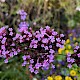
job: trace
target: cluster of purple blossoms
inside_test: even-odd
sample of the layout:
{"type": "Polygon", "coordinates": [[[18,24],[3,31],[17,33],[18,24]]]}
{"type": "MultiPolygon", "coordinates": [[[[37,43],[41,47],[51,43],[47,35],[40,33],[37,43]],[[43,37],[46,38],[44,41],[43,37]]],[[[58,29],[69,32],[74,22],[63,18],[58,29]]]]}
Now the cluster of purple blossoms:
{"type": "MultiPolygon", "coordinates": [[[[53,61],[54,63],[54,56],[56,52],[58,49],[58,48],[62,48],[64,44],[65,41],[63,39],[64,36],[60,35],[58,35],[58,33],[52,29],[51,30],[49,26],[44,27],[46,28],[40,28],[40,30],[33,32],[32,31],[31,27],[30,29],[29,27],[29,32],[28,29],[24,29],[23,31],[23,28],[21,32],[20,30],[21,34],[22,40],[21,40],[24,45],[22,45],[26,48],[23,48],[27,50],[26,51],[24,50],[25,55],[22,57],[24,61],[22,65],[22,66],[26,66],[24,65],[29,64],[30,66],[29,65],[29,70],[33,73],[37,74],[39,71],[39,69],[43,69],[42,70],[46,69],[46,70],[50,68],[50,67],[53,68],[54,68],[53,61]]],[[[20,40],[20,38],[17,39],[20,40]]]]}
{"type": "Polygon", "coordinates": [[[71,57],[71,54],[69,52],[67,55],[67,59],[68,65],[67,66],[68,68],[72,68],[72,65],[75,61],[75,59],[71,57]]]}
{"type": "Polygon", "coordinates": [[[75,63],[80,67],[80,46],[76,46],[74,49],[74,54],[71,55],[71,57],[75,59],[75,63]]]}
{"type": "Polygon", "coordinates": [[[27,64],[31,65],[29,66],[29,70],[33,73],[37,74],[40,68],[44,70],[45,69],[49,69],[50,65],[53,69],[54,67],[53,63],[54,61],[54,55],[58,49],[58,48],[62,48],[64,44],[65,40],[64,42],[63,37],[64,36],[58,35],[58,33],[52,29],[51,30],[49,26],[44,27],[46,28],[40,28],[40,30],[34,32],[33,33],[31,28],[19,28],[20,33],[19,31],[19,33],[15,33],[12,28],[5,29],[7,28],[3,27],[0,30],[0,46],[1,44],[0,49],[0,57],[4,57],[5,59],[5,63],[8,63],[8,59],[18,54],[19,53],[23,53],[24,55],[22,57],[24,61],[22,64],[22,66],[25,66],[27,64]]]}
{"type": "Polygon", "coordinates": [[[21,21],[22,20],[19,25],[19,28],[28,28],[29,24],[25,21],[26,19],[27,14],[24,10],[20,10],[19,12],[20,16],[21,21]]]}
{"type": "Polygon", "coordinates": [[[80,47],[78,46],[77,45],[74,49],[74,54],[69,54],[68,52],[67,57],[68,67],[71,68],[72,66],[72,64],[76,63],[79,67],[80,65],[80,47]]]}
{"type": "Polygon", "coordinates": [[[2,57],[6,59],[4,60],[6,64],[7,62],[8,64],[8,60],[10,57],[14,57],[13,56],[18,54],[19,50],[19,49],[16,43],[13,39],[13,38],[15,35],[15,33],[12,28],[9,28],[4,27],[0,28],[0,57],[2,57]]]}
{"type": "Polygon", "coordinates": [[[41,69],[44,70],[48,70],[50,68],[55,68],[55,65],[53,65],[55,54],[59,48],[63,48],[64,46],[65,41],[64,39],[64,35],[62,34],[59,35],[59,34],[48,26],[47,26],[44,28],[41,27],[40,29],[34,32],[33,33],[32,28],[28,28],[28,24],[25,22],[24,21],[26,18],[26,14],[27,15],[23,10],[20,12],[21,18],[23,21],[23,22],[20,23],[18,31],[19,31],[19,33],[15,33],[13,29],[11,28],[7,28],[7,29],[4,27],[0,28],[0,46],[1,44],[0,49],[0,57],[6,58],[5,59],[5,63],[8,63],[8,59],[9,59],[14,56],[19,54],[24,55],[22,56],[24,63],[23,61],[22,66],[27,66],[25,65],[29,64],[29,69],[31,73],[35,73],[35,74],[39,73],[40,68],[41,69]]]}
{"type": "Polygon", "coordinates": [[[24,10],[19,10],[19,13],[22,21],[23,19],[23,22],[26,18],[27,14],[24,10]]]}

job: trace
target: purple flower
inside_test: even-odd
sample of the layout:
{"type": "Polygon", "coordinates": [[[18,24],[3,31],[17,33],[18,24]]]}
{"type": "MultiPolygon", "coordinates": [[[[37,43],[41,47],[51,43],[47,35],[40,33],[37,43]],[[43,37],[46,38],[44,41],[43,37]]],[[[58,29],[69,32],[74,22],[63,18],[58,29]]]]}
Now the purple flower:
{"type": "Polygon", "coordinates": [[[11,32],[14,30],[11,28],[7,29],[11,32]]]}
{"type": "Polygon", "coordinates": [[[0,36],[0,39],[4,38],[2,37],[4,36],[0,36]]]}
{"type": "Polygon", "coordinates": [[[71,63],[75,62],[75,59],[71,59],[70,61],[71,63]]]}
{"type": "Polygon", "coordinates": [[[44,60],[43,65],[42,64],[43,69],[46,68],[44,69],[49,69],[49,64],[47,60],[44,60]]]}
{"type": "Polygon", "coordinates": [[[53,54],[49,54],[51,55],[48,55],[49,59],[54,59],[54,55],[53,54]]]}
{"type": "Polygon", "coordinates": [[[56,41],[55,40],[54,36],[50,36],[49,39],[50,39],[52,43],[56,41]]]}
{"type": "Polygon", "coordinates": [[[6,36],[6,33],[4,33],[3,36],[6,36]]]}
{"type": "Polygon", "coordinates": [[[50,54],[49,57],[50,59],[54,59],[54,55],[52,54],[50,54]]]}
{"type": "Polygon", "coordinates": [[[67,65],[68,68],[72,68],[72,65],[70,64],[67,65]]]}
{"type": "Polygon", "coordinates": [[[46,26],[46,30],[50,30],[50,27],[48,26],[46,26]]]}
{"type": "Polygon", "coordinates": [[[5,54],[6,56],[6,51],[5,50],[3,51],[2,52],[3,57],[5,54]]]}
{"type": "Polygon", "coordinates": [[[20,52],[22,50],[18,49],[17,48],[17,52],[20,52]]]}
{"type": "Polygon", "coordinates": [[[53,53],[56,52],[52,49],[50,49],[49,53],[53,53]]]}
{"type": "Polygon", "coordinates": [[[55,66],[55,65],[51,64],[51,66],[54,70],[55,66]]]}
{"type": "Polygon", "coordinates": [[[27,59],[30,59],[30,55],[27,55],[27,59]]]}
{"type": "Polygon", "coordinates": [[[28,29],[26,28],[30,25],[29,24],[25,22],[21,22],[19,25],[19,28],[24,29],[22,28],[23,26],[25,30],[26,29],[28,29]]]}
{"type": "Polygon", "coordinates": [[[49,48],[52,48],[52,45],[50,45],[49,48]]]}
{"type": "Polygon", "coordinates": [[[37,44],[35,44],[34,43],[33,48],[37,48],[37,44]]]}
{"type": "Polygon", "coordinates": [[[25,60],[22,64],[22,66],[26,66],[27,62],[25,60]]]}
{"type": "Polygon", "coordinates": [[[42,66],[41,65],[40,63],[36,63],[35,68],[38,69],[42,66]]]}
{"type": "Polygon", "coordinates": [[[58,43],[56,43],[56,46],[58,47],[62,46],[58,43]]]}
{"type": "Polygon", "coordinates": [[[39,41],[42,39],[39,37],[38,40],[39,41]]]}
{"type": "Polygon", "coordinates": [[[19,13],[21,17],[21,20],[25,20],[26,18],[27,13],[23,10],[19,10],[19,13]]]}
{"type": "Polygon", "coordinates": [[[4,27],[0,28],[0,34],[4,33],[6,29],[7,28],[4,27]]]}
{"type": "Polygon", "coordinates": [[[0,55],[2,51],[0,49],[0,55]]]}
{"type": "Polygon", "coordinates": [[[31,58],[30,63],[34,63],[34,60],[32,59],[31,58]]]}
{"type": "Polygon", "coordinates": [[[42,41],[44,43],[48,43],[48,39],[47,38],[43,38],[42,41]]]}
{"type": "Polygon", "coordinates": [[[23,35],[23,38],[26,38],[26,35],[23,35]]]}
{"type": "Polygon", "coordinates": [[[65,40],[62,40],[61,43],[64,44],[65,42],[65,40]]]}
{"type": "Polygon", "coordinates": [[[50,63],[54,61],[53,58],[50,58],[49,60],[49,64],[50,63]]]}
{"type": "Polygon", "coordinates": [[[4,62],[7,63],[8,63],[8,59],[5,59],[4,62]]]}
{"type": "Polygon", "coordinates": [[[77,46],[74,48],[78,50],[79,48],[79,46],[77,46]]]}
{"type": "Polygon", "coordinates": [[[17,51],[14,51],[14,55],[17,55],[18,54],[17,51]]]}
{"type": "Polygon", "coordinates": [[[31,68],[29,69],[32,74],[34,72],[34,68],[31,68]]]}
{"type": "Polygon", "coordinates": [[[53,36],[56,36],[58,33],[54,31],[52,33],[53,36]]]}
{"type": "Polygon", "coordinates": [[[24,40],[20,39],[20,43],[24,42],[22,41],[24,40]]]}
{"type": "Polygon", "coordinates": [[[29,35],[27,36],[32,37],[32,34],[30,33],[27,34],[29,35]]]}
{"type": "Polygon", "coordinates": [[[12,51],[10,54],[10,57],[13,57],[14,56],[12,51]]]}
{"type": "Polygon", "coordinates": [[[80,59],[80,53],[76,55],[79,57],[80,59]]]}
{"type": "Polygon", "coordinates": [[[37,74],[39,73],[38,70],[35,70],[34,73],[37,74]]]}
{"type": "Polygon", "coordinates": [[[71,62],[71,58],[69,56],[67,59],[67,62],[71,62]]]}
{"type": "Polygon", "coordinates": [[[44,47],[44,44],[41,44],[41,47],[44,47]]]}
{"type": "Polygon", "coordinates": [[[5,44],[7,38],[4,37],[1,42],[3,44],[5,44]]]}
{"type": "Polygon", "coordinates": [[[59,44],[61,43],[56,43],[56,46],[62,48],[64,48],[64,45],[59,44]]]}
{"type": "Polygon", "coordinates": [[[22,36],[19,37],[21,41],[23,38],[23,36],[22,36]]]}
{"type": "Polygon", "coordinates": [[[17,33],[15,38],[19,38],[21,35],[17,33]]]}
{"type": "Polygon", "coordinates": [[[48,50],[48,46],[43,47],[46,49],[44,50],[48,50]]]}
{"type": "Polygon", "coordinates": [[[11,31],[9,35],[13,36],[13,32],[12,33],[11,31]]]}
{"type": "Polygon", "coordinates": [[[69,57],[72,55],[69,53],[66,55],[69,57]]]}
{"type": "Polygon", "coordinates": [[[5,45],[1,45],[1,49],[5,50],[5,48],[6,50],[5,45]]]}
{"type": "Polygon", "coordinates": [[[13,43],[9,46],[15,46],[15,43],[13,43]]]}
{"type": "Polygon", "coordinates": [[[34,72],[34,68],[32,68],[32,65],[29,65],[29,69],[32,74],[34,72]]]}
{"type": "Polygon", "coordinates": [[[29,47],[32,48],[33,46],[31,43],[29,47]]]}
{"type": "Polygon", "coordinates": [[[29,69],[32,74],[34,72],[34,68],[31,68],[29,69]]]}
{"type": "Polygon", "coordinates": [[[60,48],[64,48],[64,45],[60,45],[60,48]]]}
{"type": "Polygon", "coordinates": [[[64,34],[60,34],[60,37],[64,37],[64,34]]]}
{"type": "Polygon", "coordinates": [[[62,40],[60,38],[56,38],[56,41],[59,42],[62,40]]]}
{"type": "Polygon", "coordinates": [[[25,15],[21,15],[21,20],[25,20],[26,18],[26,16],[25,15]]]}
{"type": "Polygon", "coordinates": [[[74,50],[75,54],[77,51],[78,50],[74,50]]]}
{"type": "Polygon", "coordinates": [[[12,48],[12,51],[15,52],[15,50],[16,49],[12,48]]]}
{"type": "Polygon", "coordinates": [[[21,57],[24,59],[22,60],[26,60],[27,58],[27,56],[25,55],[21,57]]]}

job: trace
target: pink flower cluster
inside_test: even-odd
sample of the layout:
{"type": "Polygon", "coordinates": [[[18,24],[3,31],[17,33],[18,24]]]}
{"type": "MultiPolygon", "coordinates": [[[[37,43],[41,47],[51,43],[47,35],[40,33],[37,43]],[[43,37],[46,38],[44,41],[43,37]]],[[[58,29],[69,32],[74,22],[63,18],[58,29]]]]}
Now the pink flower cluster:
{"type": "Polygon", "coordinates": [[[71,57],[75,59],[75,63],[80,67],[80,46],[76,46],[74,49],[74,54],[71,55],[71,57]]]}
{"type": "Polygon", "coordinates": [[[55,52],[59,49],[57,48],[62,48],[65,41],[63,39],[64,35],[63,37],[63,34],[59,35],[58,34],[55,30],[54,32],[54,29],[50,29],[50,28],[51,27],[47,26],[44,28],[40,28],[40,30],[33,32],[31,28],[21,27],[17,30],[19,30],[19,33],[15,33],[12,28],[5,29],[7,28],[4,27],[0,28],[0,46],[1,44],[0,49],[0,57],[6,58],[5,59],[5,63],[8,63],[8,59],[18,54],[19,53],[23,53],[23,56],[22,57],[24,61],[22,65],[22,66],[26,66],[24,65],[28,64],[30,65],[29,67],[30,71],[35,73],[36,75],[38,72],[39,68],[44,69],[49,69],[50,66],[50,64],[52,68],[53,66],[53,64],[52,64],[54,60],[54,53],[57,53],[55,52]]]}
{"type": "Polygon", "coordinates": [[[12,28],[6,28],[4,27],[0,28],[0,46],[1,44],[0,49],[0,57],[5,58],[5,63],[8,63],[8,60],[13,57],[19,54],[24,55],[22,56],[24,63],[23,61],[22,66],[27,66],[25,65],[29,64],[29,69],[31,73],[33,73],[37,74],[39,71],[39,69],[46,70],[50,68],[55,68],[54,64],[53,66],[54,58],[54,57],[58,49],[59,48],[63,48],[64,46],[65,40],[63,39],[64,37],[64,35],[62,34],[59,35],[59,34],[48,26],[47,26],[44,28],[41,27],[40,29],[34,32],[32,29],[33,28],[28,28],[29,25],[24,21],[26,19],[26,15],[27,15],[23,10],[19,12],[22,14],[20,14],[21,16],[21,20],[23,20],[19,25],[18,31],[20,32],[17,33],[16,34],[12,28]]]}
{"type": "Polygon", "coordinates": [[[13,56],[18,54],[19,50],[18,45],[17,47],[16,41],[13,40],[13,39],[15,35],[15,33],[12,28],[8,28],[8,30],[6,27],[2,27],[1,29],[0,27],[0,57],[2,57],[6,59],[4,60],[6,64],[7,62],[8,64],[8,60],[10,57],[14,57],[13,56]]]}
{"type": "Polygon", "coordinates": [[[22,65],[23,66],[27,65],[25,64],[30,64],[29,68],[32,73],[33,71],[36,75],[38,72],[38,70],[39,68],[44,69],[49,69],[50,65],[51,65],[52,68],[53,66],[53,64],[52,64],[54,60],[54,53],[57,53],[55,52],[59,49],[57,48],[62,48],[65,41],[66,40],[61,39],[64,37],[63,34],[59,35],[58,34],[55,30],[54,32],[54,29],[50,29],[50,28],[51,27],[47,26],[44,28],[39,28],[41,29],[37,31],[36,30],[33,34],[32,31],[31,27],[29,32],[27,29],[22,30],[24,29],[22,28],[20,28],[20,33],[21,31],[22,37],[23,37],[21,41],[25,44],[26,44],[25,49],[28,50],[24,53],[27,54],[23,56],[23,59],[24,61],[22,65]],[[30,50],[32,51],[29,51],[30,50]]]}
{"type": "Polygon", "coordinates": [[[74,49],[74,54],[69,54],[68,52],[67,57],[68,67],[71,68],[73,64],[75,64],[76,62],[77,66],[80,66],[80,46],[76,46],[74,49]]]}
{"type": "Polygon", "coordinates": [[[71,54],[69,52],[67,55],[67,61],[68,65],[67,66],[68,68],[72,68],[72,65],[75,61],[75,59],[71,57],[71,54]]]}

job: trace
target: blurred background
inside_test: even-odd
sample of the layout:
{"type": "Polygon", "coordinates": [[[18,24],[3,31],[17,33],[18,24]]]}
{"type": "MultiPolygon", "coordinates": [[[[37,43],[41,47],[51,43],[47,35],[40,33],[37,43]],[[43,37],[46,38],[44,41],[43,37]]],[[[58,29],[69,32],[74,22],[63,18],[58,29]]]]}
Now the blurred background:
{"type": "MultiPolygon", "coordinates": [[[[0,0],[0,27],[7,25],[10,27],[13,27],[15,30],[16,32],[16,27],[17,29],[20,22],[20,16],[18,14],[19,10],[23,9],[24,10],[28,13],[27,14],[26,22],[28,22],[30,27],[31,27],[35,30],[40,28],[41,27],[45,27],[46,25],[50,26],[50,27],[55,29],[55,30],[59,32],[57,33],[61,33],[65,34],[67,40],[68,37],[72,42],[73,44],[74,40],[76,40],[76,44],[79,44],[77,43],[78,41],[80,45],[80,0],[0,0]]],[[[4,63],[2,59],[0,59],[0,80],[30,80],[31,74],[30,76],[28,71],[27,73],[27,68],[25,68],[20,66],[21,64],[20,60],[16,57],[15,56],[15,61],[13,60],[10,61],[12,62],[8,64],[10,65],[4,64],[4,63]]]]}

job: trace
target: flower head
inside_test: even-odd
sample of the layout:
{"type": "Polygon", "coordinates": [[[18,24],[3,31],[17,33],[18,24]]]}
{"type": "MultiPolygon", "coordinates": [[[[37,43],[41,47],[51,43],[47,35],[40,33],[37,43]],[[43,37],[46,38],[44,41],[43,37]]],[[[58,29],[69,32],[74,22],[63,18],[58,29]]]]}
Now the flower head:
{"type": "Polygon", "coordinates": [[[47,80],[53,80],[53,79],[50,75],[49,77],[48,75],[47,80]]]}
{"type": "Polygon", "coordinates": [[[57,77],[56,75],[54,79],[57,80],[62,80],[62,77],[59,75],[57,75],[57,77]]]}
{"type": "Polygon", "coordinates": [[[21,18],[21,20],[25,20],[26,18],[27,13],[23,10],[19,10],[18,13],[20,14],[21,18]]]}
{"type": "Polygon", "coordinates": [[[71,70],[70,73],[71,76],[76,76],[76,71],[75,70],[71,70]]]}
{"type": "Polygon", "coordinates": [[[66,75],[65,80],[72,80],[72,78],[68,76],[67,77],[66,75]]]}

